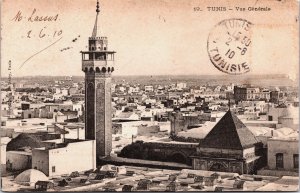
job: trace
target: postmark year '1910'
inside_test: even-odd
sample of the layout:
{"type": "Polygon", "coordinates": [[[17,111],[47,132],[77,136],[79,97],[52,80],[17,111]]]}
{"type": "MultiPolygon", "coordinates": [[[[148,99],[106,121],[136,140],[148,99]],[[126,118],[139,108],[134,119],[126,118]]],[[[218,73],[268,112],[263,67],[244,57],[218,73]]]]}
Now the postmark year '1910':
{"type": "Polygon", "coordinates": [[[246,73],[250,71],[251,53],[251,47],[252,42],[251,35],[252,33],[251,28],[253,24],[243,19],[227,19],[218,23],[213,29],[210,33],[208,38],[207,45],[208,54],[212,63],[216,68],[225,73],[232,74],[236,75],[246,73]]]}

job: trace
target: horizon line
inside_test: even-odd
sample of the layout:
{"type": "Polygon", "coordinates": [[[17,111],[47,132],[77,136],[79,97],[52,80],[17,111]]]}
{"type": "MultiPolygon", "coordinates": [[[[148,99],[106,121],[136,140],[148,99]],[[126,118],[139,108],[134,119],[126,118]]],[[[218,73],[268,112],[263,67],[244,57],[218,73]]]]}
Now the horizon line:
{"type": "MultiPolygon", "coordinates": [[[[287,74],[243,74],[233,75],[227,74],[223,73],[225,74],[162,74],[150,75],[146,74],[136,75],[115,75],[111,77],[114,78],[112,77],[129,76],[150,76],[154,77],[161,76],[229,76],[234,77],[251,76],[283,76],[287,78],[289,78],[289,75],[287,74]]],[[[32,77],[83,77],[86,75],[82,74],[84,75],[32,75],[16,76],[12,77],[12,79],[15,78],[32,77]]],[[[8,78],[8,76],[0,76],[0,78],[8,78]]]]}

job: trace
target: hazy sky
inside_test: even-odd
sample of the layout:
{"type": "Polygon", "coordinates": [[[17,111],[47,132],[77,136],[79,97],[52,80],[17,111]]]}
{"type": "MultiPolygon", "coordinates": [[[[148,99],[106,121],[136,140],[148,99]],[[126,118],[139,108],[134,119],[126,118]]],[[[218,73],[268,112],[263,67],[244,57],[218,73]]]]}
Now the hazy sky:
{"type": "MultiPolygon", "coordinates": [[[[296,20],[298,16],[297,1],[290,1],[286,0],[280,1],[235,1],[224,0],[220,1],[178,0],[100,0],[100,23],[103,34],[108,37],[109,49],[117,52],[115,56],[115,75],[132,75],[195,74],[224,74],[215,68],[209,59],[207,51],[207,41],[209,33],[217,23],[224,19],[237,18],[245,19],[253,23],[251,70],[250,74],[271,74],[284,73],[294,77],[298,70],[298,24],[296,20]],[[270,7],[271,11],[263,12],[236,11],[236,7],[243,7],[248,8],[249,6],[262,7],[270,7]],[[226,6],[228,11],[218,12],[208,11],[207,7],[226,6]],[[194,7],[200,7],[201,11],[194,11],[194,7]],[[234,9],[230,12],[228,8],[234,9]]],[[[2,46],[1,68],[2,76],[7,76],[8,61],[12,59],[12,72],[14,76],[33,75],[83,75],[81,68],[81,51],[87,50],[88,38],[92,33],[95,20],[96,0],[3,0],[1,9],[2,35],[1,48],[2,46]],[[56,21],[27,21],[35,9],[33,16],[50,16],[54,17],[58,14],[56,21]],[[56,41],[56,43],[25,62],[31,56],[47,47],[56,41]],[[41,38],[39,34],[42,29],[45,36],[41,38]],[[19,11],[21,17],[15,17],[19,11]],[[62,48],[71,48],[61,52],[62,48]],[[71,42],[76,37],[77,41],[71,42]]]]}

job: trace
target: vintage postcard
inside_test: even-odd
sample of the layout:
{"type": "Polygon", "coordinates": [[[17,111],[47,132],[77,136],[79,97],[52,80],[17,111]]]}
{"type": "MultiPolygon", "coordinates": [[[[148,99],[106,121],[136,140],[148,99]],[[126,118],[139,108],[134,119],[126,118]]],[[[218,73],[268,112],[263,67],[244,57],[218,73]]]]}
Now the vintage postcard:
{"type": "Polygon", "coordinates": [[[36,191],[42,192],[85,191],[162,192],[191,191],[299,191],[299,38],[299,2],[295,0],[130,0],[1,0],[1,7],[1,192],[36,191]]]}

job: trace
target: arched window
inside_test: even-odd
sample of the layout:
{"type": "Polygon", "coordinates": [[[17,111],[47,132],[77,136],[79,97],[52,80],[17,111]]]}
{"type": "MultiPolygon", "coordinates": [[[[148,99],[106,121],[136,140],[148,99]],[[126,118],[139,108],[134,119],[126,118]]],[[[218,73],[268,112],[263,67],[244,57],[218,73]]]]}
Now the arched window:
{"type": "Polygon", "coordinates": [[[276,156],[276,168],[283,168],[284,167],[283,158],[283,154],[281,153],[277,153],[276,156]]]}

